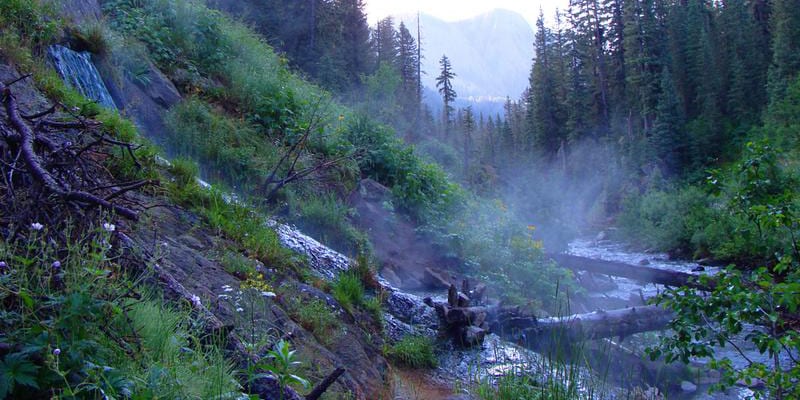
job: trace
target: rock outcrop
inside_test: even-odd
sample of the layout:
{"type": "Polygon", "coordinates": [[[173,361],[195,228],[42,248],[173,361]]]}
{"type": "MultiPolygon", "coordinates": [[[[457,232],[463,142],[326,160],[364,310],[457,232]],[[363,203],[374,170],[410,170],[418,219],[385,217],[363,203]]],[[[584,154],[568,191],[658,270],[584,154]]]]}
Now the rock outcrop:
{"type": "Polygon", "coordinates": [[[381,267],[381,273],[392,285],[402,289],[413,290],[434,290],[445,289],[451,284],[460,280],[452,275],[452,271],[456,271],[461,263],[457,258],[442,256],[446,253],[417,233],[415,224],[393,210],[391,190],[372,179],[364,179],[350,195],[347,202],[357,211],[352,219],[355,225],[367,233],[374,248],[374,254],[381,267]]]}

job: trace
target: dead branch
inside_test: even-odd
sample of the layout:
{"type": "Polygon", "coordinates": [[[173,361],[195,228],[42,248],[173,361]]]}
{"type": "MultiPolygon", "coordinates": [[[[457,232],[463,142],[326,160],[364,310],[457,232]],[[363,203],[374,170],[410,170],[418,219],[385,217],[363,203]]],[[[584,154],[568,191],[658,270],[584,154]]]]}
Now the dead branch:
{"type": "Polygon", "coordinates": [[[321,382],[307,395],[305,397],[306,400],[317,400],[345,371],[345,369],[341,367],[338,367],[321,382]]]}
{"type": "MultiPolygon", "coordinates": [[[[6,141],[11,145],[18,146],[29,173],[34,179],[42,184],[48,191],[69,202],[81,203],[87,206],[97,206],[132,220],[138,220],[138,212],[126,207],[112,203],[108,200],[87,192],[71,188],[69,184],[54,177],[44,166],[42,160],[35,150],[34,145],[37,137],[32,129],[23,121],[15,98],[8,85],[0,85],[7,118],[15,134],[8,134],[4,133],[6,141]]],[[[21,78],[13,82],[18,82],[21,78]]]]}

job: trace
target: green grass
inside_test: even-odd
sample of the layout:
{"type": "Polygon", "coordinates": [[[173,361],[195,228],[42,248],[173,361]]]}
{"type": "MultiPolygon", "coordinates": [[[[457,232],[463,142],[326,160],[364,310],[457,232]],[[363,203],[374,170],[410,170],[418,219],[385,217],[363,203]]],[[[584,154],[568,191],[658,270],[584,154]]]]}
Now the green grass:
{"type": "Polygon", "coordinates": [[[339,275],[332,285],[332,294],[342,307],[352,312],[353,307],[361,306],[364,302],[364,287],[360,278],[360,277],[353,273],[346,272],[339,275]]]}
{"type": "Polygon", "coordinates": [[[0,300],[4,305],[0,322],[0,342],[18,345],[0,360],[0,373],[14,377],[13,385],[4,379],[0,386],[0,399],[35,394],[87,398],[101,396],[128,397],[134,394],[143,398],[207,398],[227,396],[241,391],[232,367],[215,345],[200,345],[201,329],[193,324],[189,313],[169,308],[161,301],[146,295],[140,300],[134,299],[136,293],[147,291],[117,263],[117,257],[109,247],[109,232],[91,226],[66,223],[62,226],[46,226],[41,230],[25,229],[17,240],[0,242],[0,260],[6,263],[8,270],[0,275],[0,300]],[[61,231],[64,236],[53,234],[61,231]]]}
{"type": "Polygon", "coordinates": [[[422,336],[406,336],[395,344],[384,346],[384,354],[393,361],[400,365],[412,368],[435,368],[438,364],[435,352],[435,346],[432,338],[422,336]]]}
{"type": "Polygon", "coordinates": [[[306,300],[294,299],[287,305],[289,314],[305,329],[309,331],[322,343],[328,345],[334,342],[339,335],[338,331],[342,328],[342,324],[335,312],[324,301],[317,299],[306,300]]]}
{"type": "Polygon", "coordinates": [[[306,196],[296,201],[296,206],[302,228],[315,237],[333,247],[338,248],[345,252],[353,254],[369,250],[369,241],[366,235],[354,227],[348,220],[353,210],[348,206],[333,193],[306,196]]]}

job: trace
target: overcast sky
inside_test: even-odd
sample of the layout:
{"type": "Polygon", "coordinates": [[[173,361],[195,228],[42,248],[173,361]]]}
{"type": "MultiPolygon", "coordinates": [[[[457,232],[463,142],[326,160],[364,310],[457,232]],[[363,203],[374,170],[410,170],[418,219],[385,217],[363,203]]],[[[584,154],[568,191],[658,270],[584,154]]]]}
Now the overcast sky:
{"type": "Polygon", "coordinates": [[[438,0],[366,0],[366,9],[370,25],[374,24],[378,20],[389,15],[410,14],[418,11],[429,14],[447,21],[457,21],[481,14],[496,8],[502,8],[515,11],[524,16],[533,27],[541,5],[548,20],[552,18],[556,8],[566,9],[569,0],[438,0]]]}

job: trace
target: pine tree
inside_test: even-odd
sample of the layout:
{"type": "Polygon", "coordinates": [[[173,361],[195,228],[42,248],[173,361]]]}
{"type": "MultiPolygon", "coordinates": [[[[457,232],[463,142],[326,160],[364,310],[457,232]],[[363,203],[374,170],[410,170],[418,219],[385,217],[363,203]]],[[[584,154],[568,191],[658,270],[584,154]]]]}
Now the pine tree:
{"type": "Polygon", "coordinates": [[[419,111],[420,101],[418,95],[419,91],[418,84],[418,49],[414,39],[402,21],[398,28],[398,69],[402,83],[400,96],[403,113],[409,120],[415,119],[419,111]]]}
{"type": "Polygon", "coordinates": [[[472,142],[475,129],[475,121],[472,106],[469,106],[464,109],[462,122],[463,128],[463,174],[465,181],[469,185],[471,181],[470,176],[470,161],[472,149],[472,142]]]}
{"type": "Polygon", "coordinates": [[[343,66],[349,88],[354,88],[360,85],[360,77],[370,72],[370,32],[364,8],[365,6],[363,0],[337,0],[336,6],[341,28],[341,45],[334,47],[343,60],[343,66]]]}
{"type": "Polygon", "coordinates": [[[664,173],[669,175],[680,174],[686,162],[686,138],[681,134],[683,126],[683,119],[680,112],[680,105],[669,70],[665,67],[661,75],[660,90],[656,110],[656,117],[651,138],[651,143],[657,159],[661,161],[664,166],[664,173]]]}
{"type": "Polygon", "coordinates": [[[394,21],[392,17],[386,17],[378,22],[372,32],[371,41],[375,54],[375,69],[379,68],[380,64],[385,64],[393,66],[397,65],[398,56],[398,52],[396,33],[394,26],[394,21]]]}
{"type": "Polygon", "coordinates": [[[453,103],[458,95],[453,88],[452,81],[456,75],[453,71],[449,60],[446,55],[443,55],[439,62],[441,70],[440,74],[436,79],[436,85],[439,92],[442,96],[443,102],[444,104],[443,113],[445,137],[449,136],[450,127],[452,123],[453,103]]]}
{"type": "Polygon", "coordinates": [[[522,148],[533,150],[545,155],[554,155],[565,136],[564,127],[566,123],[566,113],[563,109],[564,100],[562,88],[563,84],[559,57],[561,53],[552,31],[547,28],[544,23],[544,17],[541,11],[536,25],[537,29],[534,42],[535,57],[529,81],[530,87],[526,97],[527,108],[526,121],[527,129],[526,142],[522,148]]]}
{"type": "Polygon", "coordinates": [[[773,102],[781,100],[790,81],[794,79],[800,71],[800,26],[800,7],[795,0],[773,0],[772,7],[771,27],[773,36],[772,47],[773,56],[771,65],[769,69],[769,89],[770,101],[773,102]]]}

